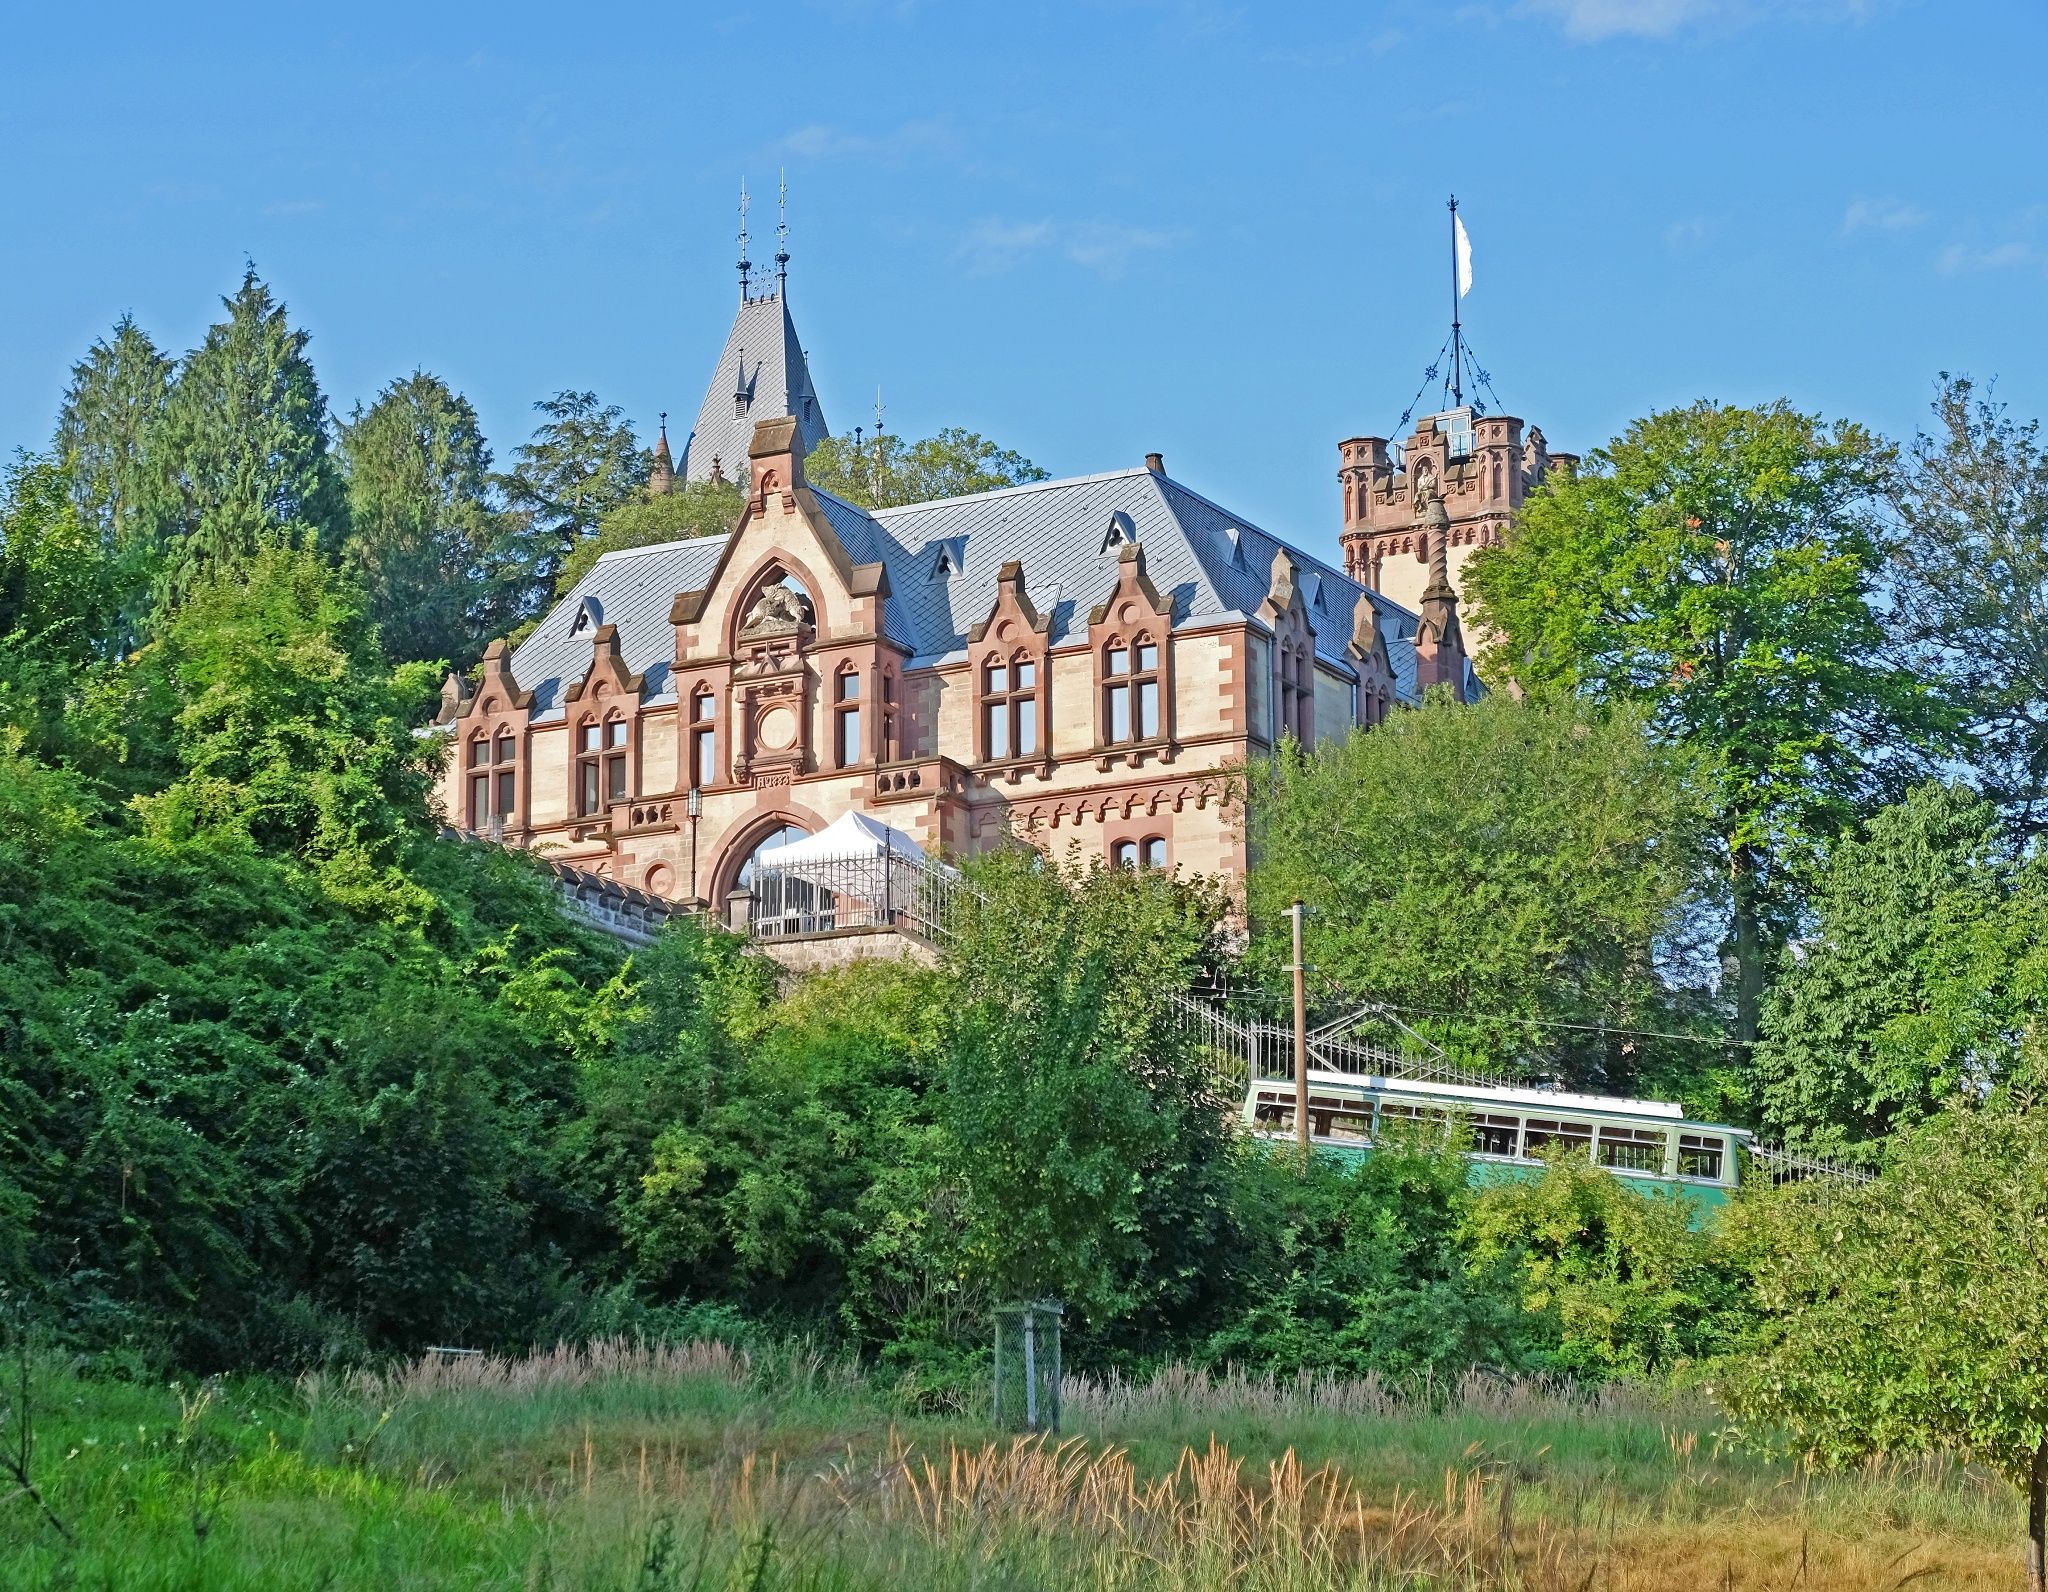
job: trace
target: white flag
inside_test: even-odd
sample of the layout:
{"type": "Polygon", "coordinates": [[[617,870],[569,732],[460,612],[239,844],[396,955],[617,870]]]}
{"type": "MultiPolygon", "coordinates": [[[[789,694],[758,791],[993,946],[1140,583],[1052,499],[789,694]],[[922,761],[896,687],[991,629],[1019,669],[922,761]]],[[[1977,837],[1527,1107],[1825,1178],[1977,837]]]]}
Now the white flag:
{"type": "Polygon", "coordinates": [[[1457,284],[1457,294],[1461,298],[1470,292],[1472,284],[1472,265],[1470,240],[1461,216],[1453,212],[1457,284]]]}

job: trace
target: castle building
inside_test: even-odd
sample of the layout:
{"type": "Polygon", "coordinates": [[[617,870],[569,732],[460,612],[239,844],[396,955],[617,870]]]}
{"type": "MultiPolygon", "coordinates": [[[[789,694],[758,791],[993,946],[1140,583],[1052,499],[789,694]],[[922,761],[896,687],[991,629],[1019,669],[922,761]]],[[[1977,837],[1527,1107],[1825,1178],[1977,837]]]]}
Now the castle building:
{"type": "MultiPolygon", "coordinates": [[[[720,903],[749,878],[755,853],[857,811],[896,828],[933,854],[968,854],[1017,835],[1056,854],[1242,878],[1247,862],[1228,771],[1290,737],[1304,743],[1375,725],[1434,685],[1476,695],[1440,534],[1412,604],[1313,558],[1170,476],[1158,454],[1133,468],[870,512],[806,483],[803,462],[826,428],[779,280],[774,294],[743,299],[678,470],[662,442],[651,487],[721,473],[746,487],[746,503],[730,534],[606,554],[517,647],[492,643],[475,682],[451,675],[435,722],[449,744],[438,795],[450,822],[669,899],[720,903]]],[[[1406,507],[1425,534],[1446,517],[1428,482],[1406,507]]],[[[1385,488],[1366,466],[1358,482],[1370,497],[1385,488]]]]}
{"type": "Polygon", "coordinates": [[[1432,580],[1432,563],[1441,555],[1452,591],[1463,596],[1462,572],[1474,549],[1500,541],[1525,495],[1553,469],[1574,470],[1577,456],[1548,452],[1542,431],[1512,416],[1483,414],[1473,406],[1460,406],[1420,420],[1414,434],[1396,450],[1384,437],[1355,437],[1339,443],[1343,560],[1347,576],[1409,608],[1420,609],[1432,580]],[[1447,522],[1440,536],[1432,536],[1422,504],[1440,502],[1447,522]]]}

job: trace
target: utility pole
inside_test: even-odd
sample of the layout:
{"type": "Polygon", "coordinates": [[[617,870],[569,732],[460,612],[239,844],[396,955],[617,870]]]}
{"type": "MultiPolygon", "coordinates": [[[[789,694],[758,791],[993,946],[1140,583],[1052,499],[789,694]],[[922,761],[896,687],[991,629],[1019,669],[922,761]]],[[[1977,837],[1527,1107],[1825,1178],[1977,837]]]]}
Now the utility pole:
{"type": "Polygon", "coordinates": [[[1296,1141],[1302,1165],[1306,1170],[1310,1154],[1310,1138],[1306,1030],[1305,962],[1303,952],[1303,920],[1305,908],[1302,900],[1296,898],[1290,909],[1292,944],[1293,1040],[1296,1141]]]}

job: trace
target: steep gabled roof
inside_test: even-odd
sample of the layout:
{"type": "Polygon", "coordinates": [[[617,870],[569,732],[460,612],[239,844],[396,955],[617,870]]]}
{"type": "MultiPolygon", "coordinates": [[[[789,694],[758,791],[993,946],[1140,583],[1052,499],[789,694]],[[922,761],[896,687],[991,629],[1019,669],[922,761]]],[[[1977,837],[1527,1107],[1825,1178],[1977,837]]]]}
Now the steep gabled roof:
{"type": "MultiPolygon", "coordinates": [[[[971,629],[989,615],[1004,564],[1021,561],[1029,598],[1048,619],[1052,645],[1086,639],[1089,609],[1116,583],[1118,549],[1105,534],[1113,523],[1144,550],[1147,576],[1172,609],[1176,626],[1258,619],[1280,540],[1161,473],[1141,468],[868,512],[813,486],[810,491],[852,564],[882,563],[889,579],[882,620],[888,636],[911,651],[913,667],[964,658],[971,629]]],[[[589,666],[589,635],[570,633],[582,604],[595,601],[598,621],[617,624],[625,667],[645,673],[648,698],[666,697],[673,638],[668,609],[676,593],[704,589],[727,540],[716,536],[609,554],[603,556],[516,652],[512,669],[542,715],[560,707],[563,690],[589,666]]],[[[1374,605],[1401,700],[1415,701],[1415,613],[1353,582],[1335,568],[1290,547],[1319,655],[1339,675],[1355,672],[1346,651],[1360,594],[1374,605]]]]}
{"type": "Polygon", "coordinates": [[[727,479],[745,482],[749,443],[759,421],[787,415],[797,420],[799,440],[806,454],[829,435],[804,354],[789,315],[785,296],[779,291],[742,301],[709,383],[677,474],[687,480],[709,480],[715,459],[727,479]],[[736,394],[747,394],[746,414],[736,414],[736,394]]]}

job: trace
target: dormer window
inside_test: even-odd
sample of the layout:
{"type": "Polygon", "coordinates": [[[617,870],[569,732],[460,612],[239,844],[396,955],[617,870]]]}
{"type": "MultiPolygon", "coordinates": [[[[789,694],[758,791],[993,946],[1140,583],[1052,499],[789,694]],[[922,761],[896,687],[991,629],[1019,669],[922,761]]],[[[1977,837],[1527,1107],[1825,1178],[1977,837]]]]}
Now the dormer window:
{"type": "Polygon", "coordinates": [[[595,598],[586,595],[580,602],[570,624],[568,635],[573,637],[589,633],[601,622],[601,610],[595,598]]]}
{"type": "Polygon", "coordinates": [[[935,580],[949,578],[955,571],[954,564],[948,549],[945,545],[941,544],[936,551],[931,570],[931,578],[935,580]]]}
{"type": "Polygon", "coordinates": [[[1115,556],[1122,547],[1137,542],[1135,526],[1129,515],[1123,511],[1119,510],[1112,513],[1099,550],[1105,556],[1115,556]]]}

